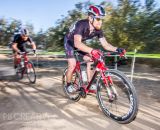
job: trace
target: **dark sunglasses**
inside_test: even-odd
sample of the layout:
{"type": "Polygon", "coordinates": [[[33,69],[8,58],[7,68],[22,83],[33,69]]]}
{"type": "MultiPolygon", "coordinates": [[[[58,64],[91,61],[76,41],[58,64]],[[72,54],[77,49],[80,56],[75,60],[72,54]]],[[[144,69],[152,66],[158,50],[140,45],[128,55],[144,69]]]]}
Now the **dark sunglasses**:
{"type": "Polygon", "coordinates": [[[92,17],[97,21],[102,21],[102,18],[92,17]]]}
{"type": "Polygon", "coordinates": [[[100,18],[95,18],[97,22],[98,21],[102,21],[102,19],[100,18]]]}
{"type": "Polygon", "coordinates": [[[29,37],[26,35],[22,35],[22,37],[29,37]]]}

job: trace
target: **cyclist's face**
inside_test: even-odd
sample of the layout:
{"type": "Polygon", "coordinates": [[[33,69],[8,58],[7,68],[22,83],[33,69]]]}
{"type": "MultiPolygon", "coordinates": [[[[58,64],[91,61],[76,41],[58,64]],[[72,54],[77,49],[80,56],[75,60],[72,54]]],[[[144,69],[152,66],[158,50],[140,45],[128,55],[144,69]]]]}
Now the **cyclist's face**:
{"type": "Polygon", "coordinates": [[[25,40],[29,39],[28,38],[28,36],[24,35],[22,35],[22,39],[25,40]]]}
{"type": "Polygon", "coordinates": [[[95,28],[95,29],[100,30],[102,25],[102,19],[98,18],[94,18],[93,25],[95,28]]]}

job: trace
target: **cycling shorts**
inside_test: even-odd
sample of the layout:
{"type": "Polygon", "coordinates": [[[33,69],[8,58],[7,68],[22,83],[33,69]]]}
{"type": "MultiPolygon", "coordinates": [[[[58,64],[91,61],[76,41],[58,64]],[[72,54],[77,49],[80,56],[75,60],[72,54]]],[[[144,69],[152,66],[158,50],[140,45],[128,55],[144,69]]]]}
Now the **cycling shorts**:
{"type": "MultiPolygon", "coordinates": [[[[65,37],[64,40],[64,46],[65,50],[66,58],[75,58],[74,53],[74,51],[77,49],[74,47],[74,43],[73,43],[65,37]]],[[[87,54],[87,53],[80,51],[77,52],[81,55],[79,56],[82,56],[83,58],[83,56],[87,54]]]]}
{"type": "MultiPolygon", "coordinates": [[[[27,52],[26,48],[24,47],[20,47],[22,48],[17,48],[22,52],[27,52]]],[[[13,50],[13,54],[17,53],[15,52],[17,51],[13,50]]]]}

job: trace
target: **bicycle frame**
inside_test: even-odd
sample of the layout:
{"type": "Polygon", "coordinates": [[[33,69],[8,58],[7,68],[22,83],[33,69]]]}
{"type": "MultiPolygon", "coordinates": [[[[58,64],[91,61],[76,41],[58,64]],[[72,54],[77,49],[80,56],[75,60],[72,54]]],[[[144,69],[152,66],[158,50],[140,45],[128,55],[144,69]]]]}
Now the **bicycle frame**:
{"type": "Polygon", "coordinates": [[[25,71],[28,63],[28,60],[27,53],[22,53],[21,55],[20,53],[20,57],[16,60],[19,61],[15,64],[19,65],[18,64],[20,65],[20,63],[23,59],[24,63],[24,66],[22,70],[21,69],[22,76],[27,72],[25,71]]]}
{"type": "Polygon", "coordinates": [[[69,98],[70,99],[74,101],[79,101],[81,97],[86,98],[88,93],[95,93],[100,107],[104,114],[114,120],[118,122],[123,124],[128,123],[134,120],[137,114],[138,110],[138,101],[135,89],[133,85],[127,77],[127,76],[119,71],[114,69],[109,69],[105,63],[104,57],[106,56],[110,56],[114,55],[122,57],[117,53],[107,52],[100,56],[99,59],[94,60],[92,57],[92,61],[86,61],[80,62],[79,58],[78,57],[78,52],[75,53],[76,62],[76,66],[73,72],[74,76],[74,78],[72,78],[73,84],[76,89],[77,90],[73,93],[69,93],[67,90],[66,79],[66,74],[68,70],[68,68],[65,69],[63,77],[63,81],[64,91],[65,93],[69,98]],[[89,83],[85,83],[86,80],[83,80],[82,73],[83,71],[81,70],[82,64],[86,63],[88,62],[94,62],[95,64],[95,70],[91,80],[89,83]],[[95,83],[94,80],[96,80],[96,85],[97,89],[93,90],[94,89],[89,89],[91,88],[93,83],[95,83]]]}
{"type": "Polygon", "coordinates": [[[27,62],[28,64],[28,60],[27,53],[23,53],[23,55],[22,53],[18,59],[17,57],[17,61],[16,65],[20,64],[20,62],[22,61],[22,57],[24,59],[24,63],[25,67],[27,62]]]}
{"type": "Polygon", "coordinates": [[[24,65],[26,68],[26,66],[28,62],[28,59],[27,54],[26,52],[23,56],[24,60],[24,65]]]}
{"type": "MultiPolygon", "coordinates": [[[[108,75],[106,79],[105,72],[105,71],[109,69],[105,66],[105,63],[102,56],[98,59],[98,63],[96,64],[95,71],[90,82],[89,82],[87,86],[83,83],[82,87],[83,87],[86,93],[96,93],[95,90],[90,90],[91,85],[97,76],[97,75],[100,71],[100,76],[102,76],[103,81],[106,86],[109,86],[109,82],[111,86],[112,82],[113,84],[111,77],[109,76],[108,75]]],[[[83,82],[82,77],[81,68],[81,64],[87,63],[88,62],[92,62],[90,61],[86,61],[80,62],[78,56],[76,52],[75,56],[76,54],[76,61],[77,59],[76,64],[76,66],[74,70],[75,71],[77,70],[80,74],[81,79],[83,82]]]]}

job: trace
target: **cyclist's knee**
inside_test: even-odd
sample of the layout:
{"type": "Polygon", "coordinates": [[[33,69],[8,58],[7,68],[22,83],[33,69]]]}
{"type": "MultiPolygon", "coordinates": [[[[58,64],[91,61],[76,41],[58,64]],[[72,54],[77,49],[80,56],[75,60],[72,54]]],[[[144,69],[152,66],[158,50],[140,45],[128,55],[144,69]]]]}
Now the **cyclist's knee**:
{"type": "Polygon", "coordinates": [[[70,71],[74,70],[74,69],[76,65],[76,61],[73,57],[72,59],[68,59],[68,70],[70,70],[70,71]]]}
{"type": "Polygon", "coordinates": [[[20,57],[20,55],[16,54],[15,57],[17,59],[21,58],[20,57]]]}
{"type": "Polygon", "coordinates": [[[73,69],[77,66],[76,65],[75,63],[72,63],[68,64],[68,66],[69,69],[73,69]]]}
{"type": "Polygon", "coordinates": [[[74,70],[75,66],[71,65],[69,67],[68,65],[68,70],[72,72],[74,70]]]}
{"type": "Polygon", "coordinates": [[[86,55],[83,57],[83,60],[87,61],[91,60],[91,57],[90,57],[86,55]]]}

